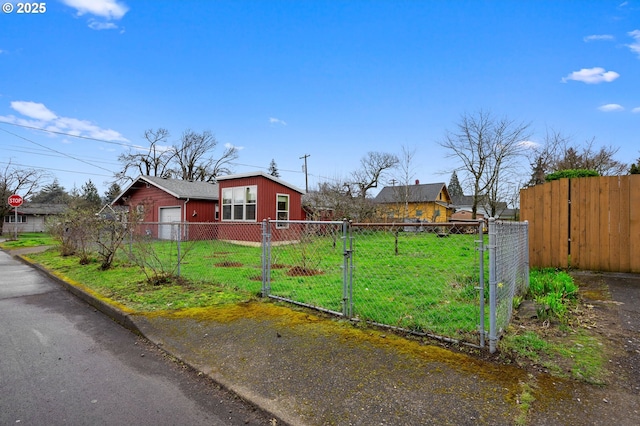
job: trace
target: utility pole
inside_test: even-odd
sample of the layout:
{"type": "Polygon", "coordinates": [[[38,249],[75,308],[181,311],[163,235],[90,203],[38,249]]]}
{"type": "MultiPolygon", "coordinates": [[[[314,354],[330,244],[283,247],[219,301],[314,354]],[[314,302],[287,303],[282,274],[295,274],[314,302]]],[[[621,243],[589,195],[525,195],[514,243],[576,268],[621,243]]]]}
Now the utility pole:
{"type": "Polygon", "coordinates": [[[308,192],[308,179],[307,162],[307,158],[311,156],[308,154],[306,154],[301,157],[298,158],[303,159],[304,159],[304,164],[303,169],[305,173],[305,192],[309,193],[308,192]]]}

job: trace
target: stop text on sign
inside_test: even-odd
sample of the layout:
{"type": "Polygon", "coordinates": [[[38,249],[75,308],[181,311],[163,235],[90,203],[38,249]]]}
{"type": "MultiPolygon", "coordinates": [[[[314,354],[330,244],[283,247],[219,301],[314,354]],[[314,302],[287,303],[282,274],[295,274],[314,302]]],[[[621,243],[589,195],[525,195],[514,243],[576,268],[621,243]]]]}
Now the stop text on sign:
{"type": "Polygon", "coordinates": [[[19,195],[15,194],[9,197],[8,200],[9,205],[13,207],[17,207],[21,206],[23,202],[23,198],[19,195]]]}

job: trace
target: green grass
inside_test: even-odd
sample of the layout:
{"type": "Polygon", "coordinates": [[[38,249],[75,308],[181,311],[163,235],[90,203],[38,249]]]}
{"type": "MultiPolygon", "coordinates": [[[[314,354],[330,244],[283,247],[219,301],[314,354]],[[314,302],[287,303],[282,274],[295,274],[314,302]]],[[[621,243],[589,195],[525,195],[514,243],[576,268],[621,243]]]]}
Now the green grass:
{"type": "Polygon", "coordinates": [[[542,306],[552,315],[562,321],[564,320],[568,310],[575,302],[578,294],[578,288],[573,279],[567,272],[550,268],[536,269],[530,271],[530,297],[542,306]]]}
{"type": "Polygon", "coordinates": [[[139,267],[121,260],[117,261],[113,268],[105,271],[100,270],[100,264],[94,257],[88,265],[80,265],[78,257],[72,256],[61,257],[57,249],[52,249],[45,252],[28,255],[31,259],[67,278],[85,285],[103,296],[117,301],[134,310],[141,312],[150,312],[159,310],[214,306],[221,304],[240,301],[249,299],[251,295],[222,283],[205,281],[193,282],[186,280],[178,280],[172,283],[163,285],[155,285],[149,284],[139,267]]]}
{"type": "Polygon", "coordinates": [[[7,240],[1,243],[0,242],[0,247],[10,250],[13,249],[51,245],[57,244],[56,242],[48,233],[19,233],[17,241],[14,238],[14,234],[6,235],[7,240]]]}
{"type": "MultiPolygon", "coordinates": [[[[354,315],[360,319],[453,338],[477,341],[479,316],[477,283],[478,269],[474,235],[455,235],[442,239],[433,234],[398,233],[398,254],[396,254],[394,234],[381,232],[358,235],[355,239],[353,259],[353,293],[354,315]]],[[[154,286],[147,283],[141,269],[128,260],[125,252],[141,250],[137,245],[125,246],[112,270],[101,271],[95,258],[89,265],[81,266],[75,257],[61,258],[53,252],[31,256],[37,261],[95,289],[105,295],[133,308],[146,311],[173,308],[198,307],[256,296],[262,288],[261,248],[214,240],[182,243],[181,250],[186,254],[180,266],[181,284],[165,284],[154,286]]],[[[274,295],[335,311],[342,312],[344,261],[341,240],[335,246],[332,237],[315,237],[301,243],[276,246],[272,247],[271,290],[274,295]],[[303,274],[292,274],[296,267],[303,274]]],[[[176,242],[156,241],[149,247],[157,260],[152,266],[158,270],[176,273],[176,242]]]]}

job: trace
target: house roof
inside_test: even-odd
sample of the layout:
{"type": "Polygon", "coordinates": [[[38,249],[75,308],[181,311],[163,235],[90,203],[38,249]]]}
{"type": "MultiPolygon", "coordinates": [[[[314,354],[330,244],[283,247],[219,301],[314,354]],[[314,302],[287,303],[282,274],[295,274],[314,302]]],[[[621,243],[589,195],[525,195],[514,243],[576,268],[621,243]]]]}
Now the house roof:
{"type": "Polygon", "coordinates": [[[113,205],[129,192],[145,187],[149,185],[156,187],[179,199],[191,199],[218,200],[219,185],[200,181],[187,181],[179,179],[171,179],[159,177],[141,175],[136,179],[119,195],[112,202],[113,205]]]}
{"type": "Polygon", "coordinates": [[[251,172],[229,175],[217,177],[217,181],[223,181],[237,179],[255,177],[262,177],[268,179],[281,185],[289,188],[301,194],[305,194],[305,191],[291,184],[269,174],[263,171],[255,171],[251,172]]]}
{"type": "Polygon", "coordinates": [[[65,212],[69,207],[65,204],[41,203],[35,203],[27,202],[18,208],[18,213],[22,215],[52,215],[61,214],[65,212]]]}
{"type": "Polygon", "coordinates": [[[445,183],[430,183],[428,184],[423,184],[403,186],[388,186],[383,188],[374,199],[374,202],[381,203],[394,203],[401,200],[404,201],[404,192],[408,187],[407,202],[430,202],[443,201],[438,199],[438,195],[443,191],[447,191],[445,183]]]}
{"type": "Polygon", "coordinates": [[[452,204],[455,206],[471,206],[473,203],[473,196],[471,195],[457,195],[455,196],[451,196],[452,200],[452,204]]]}

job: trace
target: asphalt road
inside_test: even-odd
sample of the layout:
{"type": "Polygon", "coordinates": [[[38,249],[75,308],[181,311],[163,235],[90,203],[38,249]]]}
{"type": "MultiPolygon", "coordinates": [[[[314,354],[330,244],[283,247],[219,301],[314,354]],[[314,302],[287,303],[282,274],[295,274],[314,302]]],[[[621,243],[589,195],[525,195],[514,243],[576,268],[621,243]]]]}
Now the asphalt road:
{"type": "Polygon", "coordinates": [[[55,425],[270,425],[270,417],[250,406],[206,378],[170,359],[155,347],[82,302],[30,267],[0,251],[0,424],[55,425]]]}

